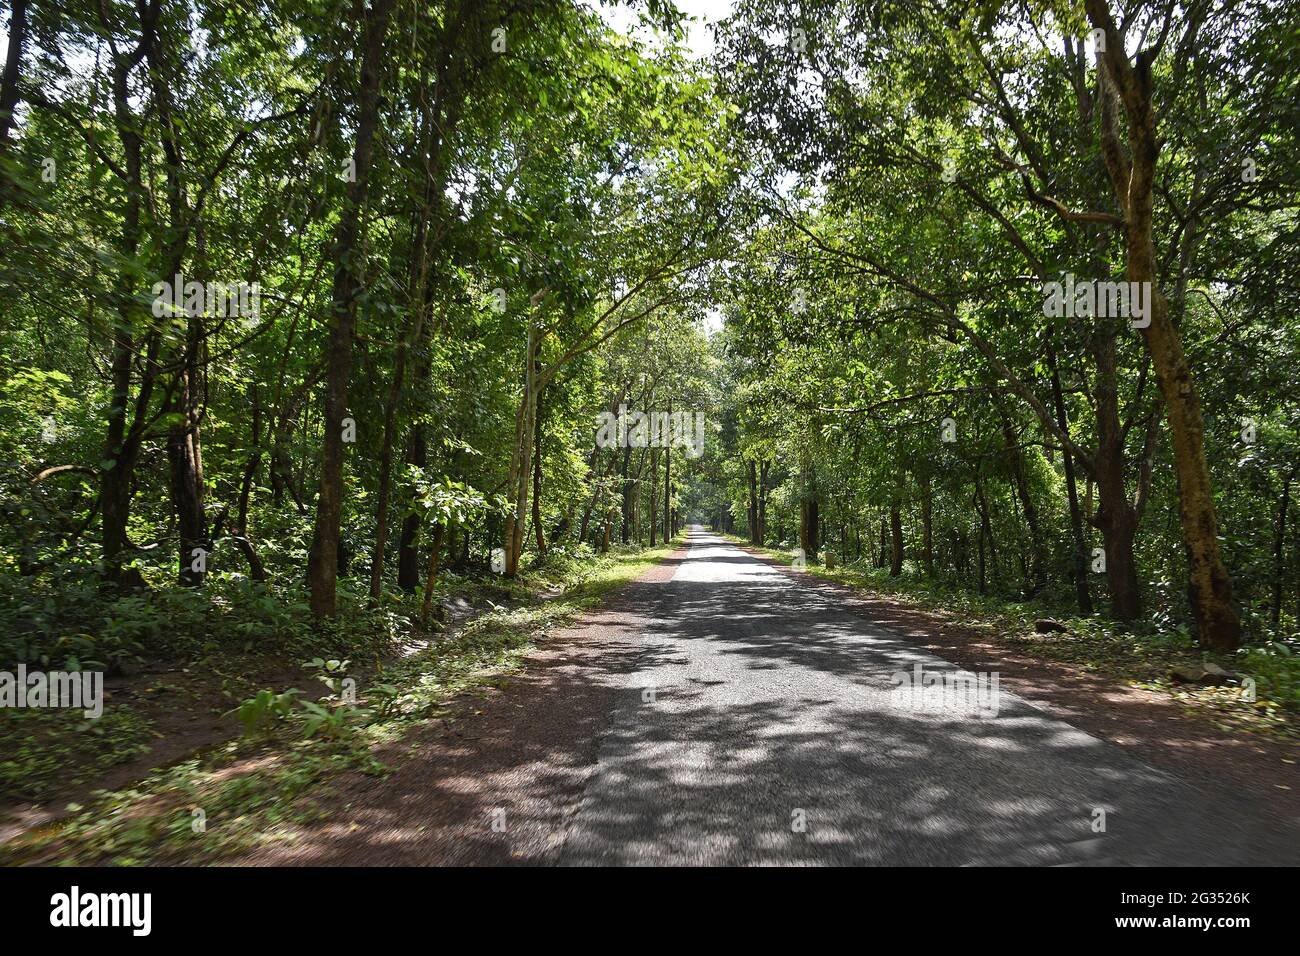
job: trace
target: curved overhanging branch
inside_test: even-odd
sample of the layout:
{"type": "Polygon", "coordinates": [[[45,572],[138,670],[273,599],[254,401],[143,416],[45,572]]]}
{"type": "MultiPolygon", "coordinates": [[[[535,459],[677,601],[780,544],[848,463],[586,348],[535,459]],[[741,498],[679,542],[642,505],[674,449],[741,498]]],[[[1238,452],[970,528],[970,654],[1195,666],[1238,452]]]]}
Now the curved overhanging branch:
{"type": "Polygon", "coordinates": [[[63,473],[78,473],[83,474],[93,479],[98,479],[100,473],[91,467],[73,464],[46,467],[29,480],[29,485],[34,486],[47,479],[63,473]]]}

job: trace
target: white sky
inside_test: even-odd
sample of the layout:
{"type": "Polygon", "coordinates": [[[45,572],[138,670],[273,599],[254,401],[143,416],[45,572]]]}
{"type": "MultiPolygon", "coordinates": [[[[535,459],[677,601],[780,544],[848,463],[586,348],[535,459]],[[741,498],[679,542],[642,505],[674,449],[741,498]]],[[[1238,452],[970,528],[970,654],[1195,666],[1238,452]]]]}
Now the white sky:
{"type": "MultiPolygon", "coordinates": [[[[707,25],[728,17],[734,5],[733,0],[674,0],[676,7],[695,21],[688,24],[687,46],[696,57],[704,57],[712,54],[714,46],[712,34],[707,25]]],[[[580,0],[584,5],[597,10],[609,25],[620,32],[628,33],[637,21],[633,6],[623,3],[608,7],[595,0],[580,0]]]]}

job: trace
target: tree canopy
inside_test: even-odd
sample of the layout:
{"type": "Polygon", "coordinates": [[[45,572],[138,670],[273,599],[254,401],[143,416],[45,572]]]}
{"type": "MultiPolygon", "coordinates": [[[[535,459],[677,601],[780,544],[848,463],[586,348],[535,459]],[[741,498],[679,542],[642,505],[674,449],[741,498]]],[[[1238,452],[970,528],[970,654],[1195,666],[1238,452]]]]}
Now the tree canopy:
{"type": "Polygon", "coordinates": [[[739,0],[713,28],[711,56],[691,52],[684,14],[661,0],[625,8],[636,29],[614,29],[608,8],[572,0],[68,0],[5,3],[8,38],[0,100],[0,639],[7,658],[65,662],[87,652],[72,637],[90,634],[107,663],[191,653],[190,639],[161,626],[181,594],[218,645],[238,618],[263,633],[369,634],[423,627],[441,573],[514,575],[552,560],[668,541],[689,521],[906,578],[1097,616],[1141,633],[1176,631],[1212,650],[1291,645],[1300,612],[1300,541],[1292,501],[1300,460],[1300,412],[1291,375],[1300,351],[1300,259],[1297,254],[1300,5],[1269,2],[864,2],[739,0]]]}

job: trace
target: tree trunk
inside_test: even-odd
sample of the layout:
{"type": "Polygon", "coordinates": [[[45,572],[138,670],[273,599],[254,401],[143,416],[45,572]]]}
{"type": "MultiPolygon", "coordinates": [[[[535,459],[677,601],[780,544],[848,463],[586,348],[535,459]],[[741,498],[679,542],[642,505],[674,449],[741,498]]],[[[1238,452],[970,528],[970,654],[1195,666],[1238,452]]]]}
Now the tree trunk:
{"type": "MultiPolygon", "coordinates": [[[[1157,291],[1152,293],[1152,325],[1145,330],[1167,411],[1179,491],[1179,510],[1188,564],[1188,596],[1194,615],[1200,644],[1219,651],[1235,650],[1241,643],[1240,617],[1233,603],[1232,584],[1222,558],[1212,486],[1204,449],[1204,427],[1199,395],[1184,353],[1179,333],[1168,319],[1166,299],[1157,291]]],[[[1145,281],[1142,276],[1154,276],[1153,250],[1149,250],[1129,260],[1130,281],[1145,281]]]]}
{"type": "Polygon", "coordinates": [[[623,449],[622,460],[620,470],[621,522],[620,539],[623,544],[628,544],[630,540],[632,511],[632,482],[629,475],[632,448],[629,442],[623,449]]]}
{"type": "Polygon", "coordinates": [[[1023,451],[1019,447],[1019,438],[1009,414],[1000,407],[1007,462],[1029,534],[1029,558],[1027,572],[1026,592],[1031,596],[1040,592],[1046,584],[1045,551],[1037,508],[1031,493],[1026,474],[1023,451]]]}
{"type": "Polygon", "coordinates": [[[343,420],[347,411],[348,391],[352,368],[358,294],[361,290],[361,275],[358,267],[363,213],[367,198],[374,143],[379,116],[379,102],[384,40],[394,0],[375,0],[365,23],[366,30],[357,113],[359,117],[353,156],[355,180],[348,183],[346,202],[334,241],[332,259],[335,265],[329,334],[325,353],[326,383],[322,448],[315,529],[307,566],[312,616],[317,620],[335,616],[344,464],[343,420]]]}
{"type": "Polygon", "coordinates": [[[815,497],[809,496],[801,500],[799,534],[801,547],[807,560],[811,561],[815,560],[819,549],[819,523],[818,502],[815,497]]]}
{"type": "MultiPolygon", "coordinates": [[[[1072,563],[1076,590],[1076,597],[1080,613],[1087,615],[1092,614],[1093,608],[1088,580],[1089,556],[1077,487],[1073,455],[1068,448],[1062,447],[1062,456],[1072,535],[1075,551],[1072,563]]],[[[1048,355],[1055,412],[1058,424],[1064,434],[1069,434],[1069,427],[1054,350],[1049,348],[1048,355]]]]}
{"type": "Polygon", "coordinates": [[[515,437],[508,478],[508,486],[513,497],[506,519],[504,531],[505,574],[512,577],[517,574],[522,549],[525,518],[528,512],[529,492],[533,450],[534,425],[537,395],[536,360],[538,345],[538,332],[530,316],[526,339],[525,378],[519,406],[516,412],[515,437]]]}
{"type": "Polygon", "coordinates": [[[1096,367],[1096,379],[1094,387],[1097,451],[1094,457],[1097,509],[1090,522],[1101,531],[1106,559],[1106,572],[1111,601],[1111,615],[1119,621],[1132,621],[1141,615],[1142,597],[1133,548],[1139,517],[1128,495],[1125,479],[1126,465],[1123,434],[1118,411],[1117,356],[1114,332],[1102,329],[1096,333],[1091,349],[1096,367]]]}
{"type": "MultiPolygon", "coordinates": [[[[208,535],[203,502],[204,493],[201,447],[202,368],[206,341],[203,307],[193,308],[186,304],[184,341],[172,356],[176,369],[168,391],[166,410],[173,419],[168,431],[167,446],[170,491],[178,527],[178,579],[181,586],[201,587],[207,574],[207,562],[214,546],[208,535]]],[[[170,281],[179,281],[191,234],[197,234],[197,258],[200,269],[205,255],[204,233],[188,201],[182,148],[178,136],[166,59],[163,53],[166,34],[159,32],[142,48],[158,115],[169,220],[164,269],[170,281]]],[[[173,289],[176,302],[180,300],[183,290],[173,289]]]]}
{"type": "Polygon", "coordinates": [[[440,523],[435,526],[433,531],[428,565],[425,580],[421,614],[421,619],[427,624],[431,619],[433,594],[440,558],[440,554],[445,531],[444,525],[440,523]]]}
{"type": "Polygon", "coordinates": [[[657,510],[658,500],[658,449],[651,449],[650,466],[652,480],[649,507],[650,542],[651,548],[656,545],[658,529],[658,514],[657,510]]]}
{"type": "MultiPolygon", "coordinates": [[[[118,319],[113,325],[110,370],[111,385],[101,477],[102,547],[106,578],[119,586],[136,587],[144,586],[139,574],[124,575],[121,556],[131,546],[126,532],[130,515],[134,470],[139,455],[143,423],[147,415],[156,375],[158,336],[151,329],[145,349],[145,361],[129,427],[127,413],[134,365],[138,354],[134,331],[138,306],[134,300],[135,277],[132,269],[124,267],[117,276],[115,294],[118,319]]],[[[141,204],[144,194],[141,124],[131,109],[130,74],[139,61],[124,54],[113,55],[112,84],[115,126],[121,143],[129,185],[125,192],[121,234],[116,244],[124,262],[131,262],[138,253],[141,237],[141,204]]],[[[158,15],[158,3],[141,9],[141,50],[153,45],[158,15]]],[[[101,8],[100,24],[108,32],[114,28],[101,8]]]]}
{"type": "MultiPolygon", "coordinates": [[[[428,264],[429,258],[429,222],[434,200],[434,166],[430,160],[433,119],[429,108],[421,109],[419,152],[425,161],[424,189],[421,204],[416,212],[407,277],[408,301],[411,305],[399,334],[392,376],[385,402],[376,509],[376,531],[371,563],[369,598],[371,606],[377,605],[381,594],[388,536],[393,456],[397,430],[397,411],[402,396],[409,351],[421,337],[429,304],[428,264]]],[[[422,87],[428,76],[422,73],[422,87]]]]}
{"type": "MultiPolygon", "coordinates": [[[[469,2],[446,4],[434,59],[434,77],[431,84],[432,100],[426,102],[421,88],[421,122],[427,121],[429,135],[423,155],[425,167],[422,179],[425,191],[422,205],[431,210],[432,222],[419,221],[425,243],[414,246],[425,259],[425,278],[417,293],[423,307],[423,335],[412,339],[423,343],[425,355],[416,374],[417,382],[431,390],[433,367],[431,356],[435,329],[429,307],[433,299],[433,287],[428,277],[434,249],[443,239],[446,224],[445,187],[450,157],[448,148],[460,121],[469,89],[484,73],[478,66],[491,39],[483,20],[491,12],[485,5],[469,2]]],[[[412,592],[420,585],[419,545],[421,524],[419,516],[409,514],[403,521],[399,539],[398,584],[403,591],[412,592]]],[[[423,422],[413,422],[406,444],[406,462],[419,470],[428,466],[428,440],[423,422]]]]}
{"type": "MultiPolygon", "coordinates": [[[[399,544],[398,583],[400,588],[407,592],[413,592],[419,584],[420,579],[419,556],[420,516],[412,514],[404,518],[399,544]]],[[[409,448],[406,460],[413,467],[421,469],[427,466],[427,440],[422,427],[413,426],[409,438],[409,448]]]]}
{"type": "MultiPolygon", "coordinates": [[[[372,554],[369,593],[369,599],[372,606],[378,603],[381,594],[387,542],[392,478],[392,464],[396,427],[396,412],[402,388],[406,362],[406,336],[399,343],[385,408],[380,456],[379,482],[376,507],[376,534],[372,554]]],[[[415,334],[418,334],[418,320],[415,334]]]]}
{"type": "MultiPolygon", "coordinates": [[[[179,582],[182,586],[201,587],[206,577],[206,563],[213,546],[208,534],[203,501],[204,496],[200,434],[196,402],[192,389],[197,378],[198,362],[191,356],[182,372],[173,396],[172,412],[182,418],[182,424],[169,432],[167,443],[171,495],[178,518],[179,542],[179,582]]],[[[192,332],[190,346],[198,349],[197,332],[192,332]]],[[[197,326],[199,318],[191,316],[190,323],[197,326]]]]}
{"type": "Polygon", "coordinates": [[[1284,547],[1291,485],[1299,469],[1295,466],[1285,477],[1279,503],[1274,538],[1272,596],[1270,611],[1270,622],[1275,638],[1279,637],[1280,617],[1282,601],[1284,566],[1284,547]]]}
{"type": "Polygon", "coordinates": [[[665,466],[664,493],[663,501],[664,505],[664,543],[666,544],[672,539],[671,518],[671,446],[664,446],[665,466]]]}
{"type": "Polygon", "coordinates": [[[27,0],[13,0],[7,31],[8,37],[8,46],[3,76],[0,80],[0,156],[6,152],[9,144],[9,132],[13,125],[15,111],[20,98],[18,85],[27,31],[27,0]]]}
{"type": "Polygon", "coordinates": [[[1111,615],[1118,620],[1127,621],[1137,618],[1141,614],[1142,600],[1134,553],[1134,541],[1138,524],[1136,513],[1125,494],[1122,475],[1122,461],[1116,462],[1113,455],[1100,452],[1097,457],[1097,488],[1099,504],[1092,523],[1102,532],[1106,564],[1105,570],[1111,601],[1111,615]]]}
{"type": "Polygon", "coordinates": [[[901,576],[904,556],[903,551],[904,547],[901,520],[900,500],[896,498],[891,501],[890,517],[891,551],[890,572],[891,577],[901,576]]]}
{"type": "Polygon", "coordinates": [[[748,503],[748,519],[750,540],[753,545],[760,545],[758,518],[757,471],[755,462],[751,459],[747,464],[748,490],[749,494],[748,503]]]}
{"type": "Polygon", "coordinates": [[[991,549],[992,543],[992,536],[988,505],[979,476],[977,471],[975,478],[975,501],[979,518],[978,551],[978,591],[982,595],[987,593],[987,574],[986,549],[991,549]]]}
{"type": "Polygon", "coordinates": [[[933,497],[932,480],[928,474],[921,478],[922,562],[927,577],[933,576],[934,572],[933,539],[933,497]]]}
{"type": "Polygon", "coordinates": [[[544,557],[546,553],[546,544],[541,514],[542,472],[542,430],[543,400],[542,389],[538,395],[534,429],[534,449],[532,480],[533,484],[532,503],[532,513],[535,543],[539,557],[544,557]]]}
{"type": "Polygon", "coordinates": [[[237,517],[230,536],[249,564],[250,576],[254,581],[264,583],[268,580],[265,567],[248,537],[248,521],[250,502],[253,486],[257,481],[263,456],[262,445],[263,439],[262,410],[256,382],[249,385],[249,399],[251,406],[251,425],[253,450],[245,466],[240,484],[236,512],[237,517]]]}
{"type": "Polygon", "coordinates": [[[1170,314],[1167,300],[1160,288],[1153,232],[1153,190],[1160,147],[1149,50],[1140,50],[1132,64],[1105,0],[1086,0],[1085,7],[1092,26],[1105,32],[1103,81],[1108,87],[1103,104],[1103,154],[1124,218],[1126,279],[1147,285],[1148,323],[1141,331],[1164,399],[1179,493],[1179,511],[1188,566],[1188,594],[1200,643],[1206,648],[1227,652],[1240,646],[1241,622],[1232,597],[1232,585],[1221,555],[1212,485],[1204,447],[1204,427],[1200,396],[1185,354],[1180,332],[1170,314]],[[1127,119],[1128,156],[1118,156],[1118,116],[1109,97],[1110,89],[1117,95],[1127,119]]]}

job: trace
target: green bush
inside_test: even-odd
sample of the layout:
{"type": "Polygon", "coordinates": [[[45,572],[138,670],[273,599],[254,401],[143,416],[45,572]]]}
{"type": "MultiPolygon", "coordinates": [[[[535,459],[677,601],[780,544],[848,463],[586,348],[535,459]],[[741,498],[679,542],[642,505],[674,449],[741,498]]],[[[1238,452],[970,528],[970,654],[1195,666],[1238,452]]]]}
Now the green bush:
{"type": "Polygon", "coordinates": [[[6,667],[22,663],[54,669],[102,669],[116,673],[132,671],[144,660],[193,660],[212,653],[243,653],[299,657],[308,652],[372,658],[391,648],[410,623],[399,606],[369,610],[361,583],[349,582],[340,587],[340,614],[336,620],[318,625],[313,623],[304,594],[289,588],[274,588],[239,575],[211,575],[203,589],[171,588],[114,597],[92,573],[59,578],[0,576],[0,660],[6,667]]]}

